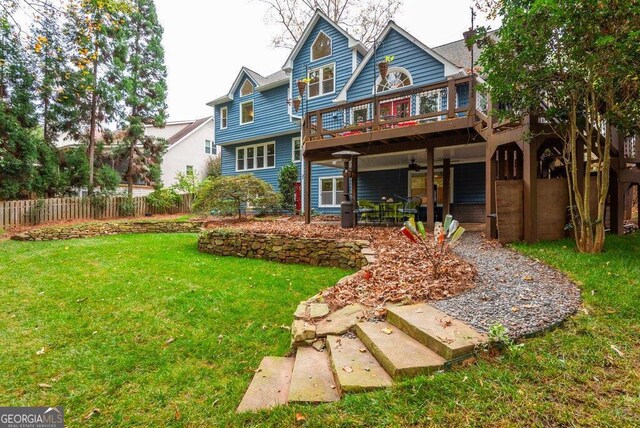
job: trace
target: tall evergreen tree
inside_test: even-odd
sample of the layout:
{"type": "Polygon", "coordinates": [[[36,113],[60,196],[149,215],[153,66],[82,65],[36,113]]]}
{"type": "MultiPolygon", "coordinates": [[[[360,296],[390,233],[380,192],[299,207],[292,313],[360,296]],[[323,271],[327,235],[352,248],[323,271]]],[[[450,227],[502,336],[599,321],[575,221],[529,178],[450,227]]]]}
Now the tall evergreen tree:
{"type": "Polygon", "coordinates": [[[124,67],[122,43],[124,17],[129,10],[129,3],[124,0],[70,0],[64,32],[68,42],[73,70],[66,74],[60,100],[60,110],[63,117],[62,128],[70,137],[88,142],[89,174],[89,193],[93,194],[96,145],[99,129],[103,123],[120,119],[122,112],[118,89],[124,67]]]}
{"type": "Polygon", "coordinates": [[[154,0],[134,0],[133,10],[128,17],[126,26],[128,55],[122,87],[125,97],[127,116],[124,125],[126,132],[118,151],[127,166],[124,176],[128,184],[128,195],[132,197],[134,180],[141,180],[151,185],[157,185],[159,180],[158,172],[164,149],[164,141],[145,135],[145,125],[164,126],[166,119],[166,97],[167,93],[166,72],[162,42],[163,29],[158,20],[154,0]]]}

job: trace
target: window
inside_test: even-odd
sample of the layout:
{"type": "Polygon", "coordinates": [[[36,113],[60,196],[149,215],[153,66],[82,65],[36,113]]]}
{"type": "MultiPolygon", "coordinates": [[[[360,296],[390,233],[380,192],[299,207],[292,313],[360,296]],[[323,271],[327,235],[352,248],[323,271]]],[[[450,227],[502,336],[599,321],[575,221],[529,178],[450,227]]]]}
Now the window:
{"type": "Polygon", "coordinates": [[[316,69],[310,70],[308,76],[311,80],[309,84],[309,97],[311,98],[332,93],[334,92],[335,86],[335,64],[330,64],[316,69]]]}
{"type": "Polygon", "coordinates": [[[255,145],[236,148],[236,171],[244,171],[271,168],[275,167],[275,143],[272,142],[255,145]]]}
{"type": "Polygon", "coordinates": [[[205,140],[205,154],[214,154],[215,149],[211,140],[205,140]]]}
{"type": "Polygon", "coordinates": [[[301,160],[301,141],[299,137],[297,137],[292,139],[292,161],[295,162],[300,162],[301,160]]]}
{"type": "Polygon", "coordinates": [[[220,129],[226,129],[227,127],[228,112],[228,108],[226,107],[221,107],[220,110],[220,129]]]}
{"type": "Polygon", "coordinates": [[[243,84],[241,88],[240,93],[241,97],[253,94],[254,90],[253,84],[247,79],[246,79],[243,84]]]}
{"type": "Polygon", "coordinates": [[[338,207],[341,201],[343,192],[343,177],[328,177],[320,179],[320,194],[319,207],[338,207]]]}
{"type": "Polygon", "coordinates": [[[253,123],[254,119],[254,106],[253,101],[248,101],[241,104],[240,111],[240,124],[248,124],[253,123]]]}
{"type": "Polygon", "coordinates": [[[332,42],[331,38],[327,36],[324,32],[320,32],[312,45],[311,50],[311,62],[332,55],[332,42]]]}
{"type": "Polygon", "coordinates": [[[383,92],[398,89],[403,87],[412,85],[411,75],[405,70],[401,68],[390,68],[385,79],[378,77],[377,86],[377,92],[383,92]]]}
{"type": "Polygon", "coordinates": [[[352,108],[351,120],[352,124],[362,124],[366,123],[369,119],[369,104],[362,105],[352,108]]]}
{"type": "Polygon", "coordinates": [[[194,167],[191,165],[187,165],[186,168],[186,174],[189,176],[193,176],[194,174],[194,167]]]}

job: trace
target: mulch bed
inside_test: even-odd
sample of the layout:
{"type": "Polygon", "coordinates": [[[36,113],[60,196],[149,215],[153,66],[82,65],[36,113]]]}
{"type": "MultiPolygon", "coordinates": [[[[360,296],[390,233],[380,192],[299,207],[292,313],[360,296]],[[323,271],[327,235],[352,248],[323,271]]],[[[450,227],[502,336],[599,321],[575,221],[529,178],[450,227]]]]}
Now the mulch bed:
{"type": "Polygon", "coordinates": [[[334,310],[353,303],[359,303],[373,308],[382,306],[388,303],[409,303],[448,298],[474,287],[475,267],[452,253],[442,262],[439,278],[434,279],[432,267],[418,245],[410,243],[399,231],[399,227],[387,228],[360,227],[353,229],[342,229],[338,225],[304,224],[299,218],[284,217],[275,219],[238,222],[234,220],[213,219],[207,223],[207,228],[227,227],[262,233],[313,238],[321,238],[345,240],[365,240],[370,242],[370,246],[377,253],[377,263],[367,266],[357,273],[344,278],[335,285],[322,293],[325,300],[334,310]]]}

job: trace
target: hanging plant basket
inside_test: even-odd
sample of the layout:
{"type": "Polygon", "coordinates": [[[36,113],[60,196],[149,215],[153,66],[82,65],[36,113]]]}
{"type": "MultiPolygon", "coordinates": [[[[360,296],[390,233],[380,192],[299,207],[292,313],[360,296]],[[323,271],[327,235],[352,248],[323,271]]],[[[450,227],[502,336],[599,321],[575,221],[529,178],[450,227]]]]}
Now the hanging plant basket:
{"type": "Polygon", "coordinates": [[[301,80],[300,79],[297,83],[298,89],[300,96],[303,96],[305,92],[307,84],[307,83],[301,80]]]}
{"type": "Polygon", "coordinates": [[[299,99],[294,99],[292,102],[294,109],[297,113],[299,109],[301,104],[301,100],[299,99]]]}
{"type": "Polygon", "coordinates": [[[380,72],[381,79],[384,80],[387,78],[388,71],[389,67],[389,63],[385,61],[381,61],[383,62],[378,63],[378,67],[380,72]]]}

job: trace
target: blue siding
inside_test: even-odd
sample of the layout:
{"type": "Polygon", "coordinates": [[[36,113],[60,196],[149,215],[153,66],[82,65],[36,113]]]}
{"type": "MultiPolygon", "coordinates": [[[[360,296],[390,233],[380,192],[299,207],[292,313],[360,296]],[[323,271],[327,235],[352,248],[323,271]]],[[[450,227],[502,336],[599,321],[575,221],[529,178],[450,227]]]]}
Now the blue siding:
{"type": "Polygon", "coordinates": [[[336,177],[342,175],[342,169],[338,168],[328,167],[320,165],[312,165],[311,190],[311,205],[314,213],[336,214],[340,212],[340,207],[318,207],[319,201],[319,179],[322,177],[336,177]]]}
{"type": "Polygon", "coordinates": [[[392,54],[395,58],[389,67],[401,67],[407,70],[411,75],[414,85],[419,86],[444,80],[444,65],[427,53],[414,43],[396,31],[392,28],[376,50],[375,56],[369,59],[347,93],[348,102],[373,96],[372,95],[374,84],[374,70],[376,78],[380,75],[376,65],[387,56],[392,54]]]}
{"type": "Polygon", "coordinates": [[[485,163],[471,163],[465,164],[453,165],[454,172],[453,176],[454,186],[454,190],[453,203],[484,203],[486,190],[485,187],[485,163]]]}
{"type": "Polygon", "coordinates": [[[348,45],[348,39],[330,24],[321,17],[293,61],[293,68],[292,72],[293,80],[293,97],[298,97],[297,81],[307,76],[307,67],[312,68],[316,68],[328,64],[335,63],[335,93],[310,99],[305,107],[305,111],[311,111],[326,107],[333,105],[333,100],[342,89],[352,73],[353,56],[352,50],[348,45]],[[316,61],[311,62],[310,57],[310,48],[321,30],[332,39],[332,55],[316,61]]]}
{"type": "Polygon", "coordinates": [[[372,201],[379,201],[383,197],[397,199],[395,195],[406,197],[408,188],[408,169],[387,170],[360,172],[358,179],[358,199],[364,199],[372,201]]]}
{"type": "Polygon", "coordinates": [[[216,139],[216,144],[224,143],[251,138],[291,131],[299,130],[299,124],[291,122],[288,112],[288,85],[284,85],[262,92],[255,90],[253,94],[240,98],[240,89],[245,79],[242,79],[234,95],[234,100],[225,104],[219,105],[215,107],[216,139]],[[240,104],[250,100],[254,100],[254,123],[240,125],[240,104]],[[228,107],[228,118],[227,129],[220,129],[220,107],[228,107]]]}

